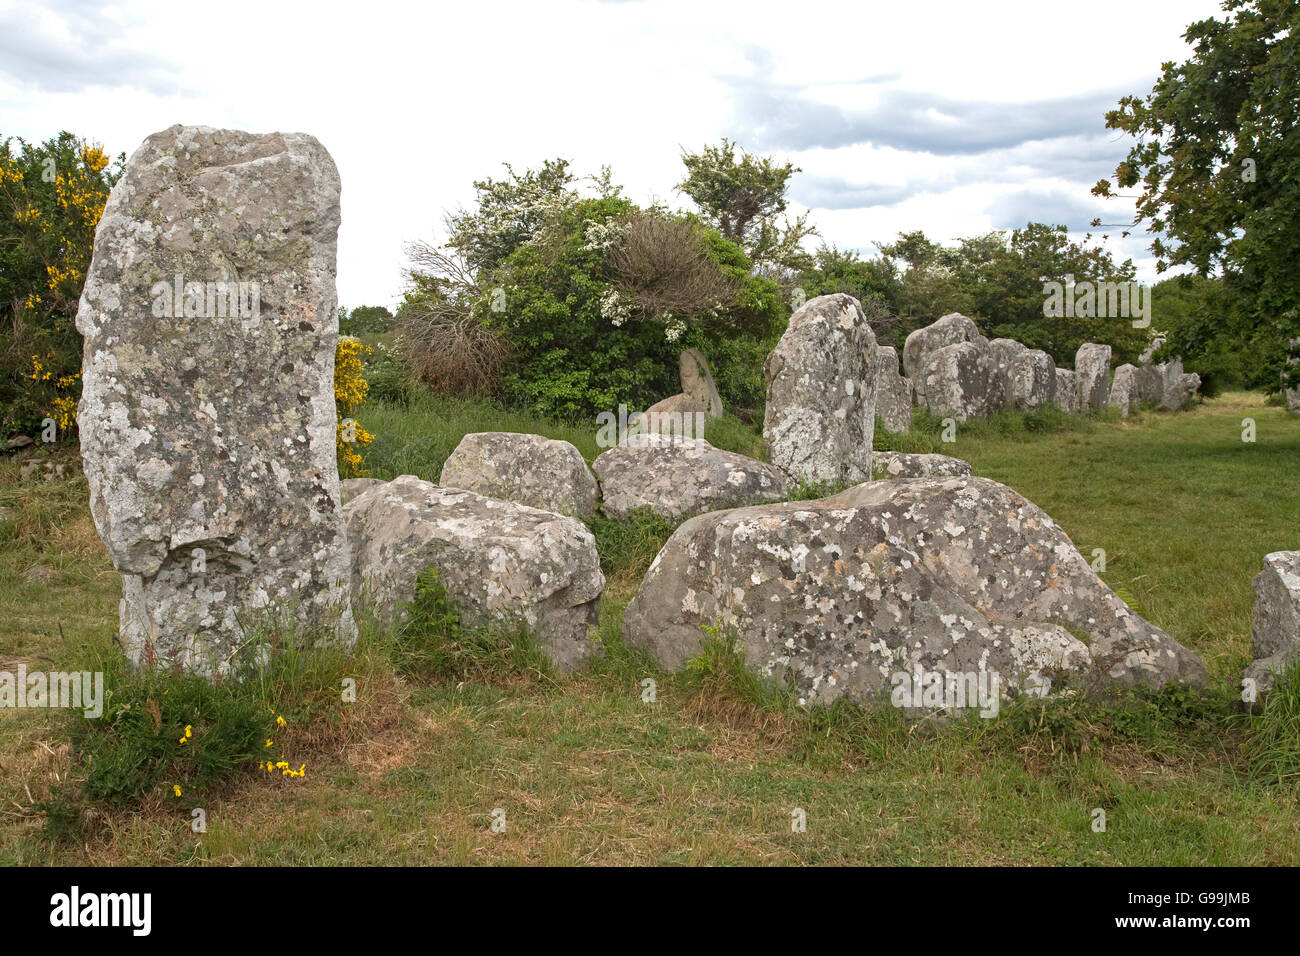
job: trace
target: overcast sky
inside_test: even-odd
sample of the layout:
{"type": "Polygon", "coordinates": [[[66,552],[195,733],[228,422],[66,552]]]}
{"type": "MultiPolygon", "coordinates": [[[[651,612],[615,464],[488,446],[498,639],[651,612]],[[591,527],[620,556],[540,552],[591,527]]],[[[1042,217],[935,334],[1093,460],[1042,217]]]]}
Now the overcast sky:
{"type": "MultiPolygon", "coordinates": [[[[1096,215],[1109,224],[1131,221],[1131,203],[1096,200],[1088,191],[1127,151],[1128,140],[1104,129],[1104,114],[1123,95],[1148,93],[1163,61],[1188,58],[1181,35],[1190,21],[1221,15],[1217,0],[1090,0],[1086,3],[1014,2],[713,2],[664,0],[331,4],[43,1],[42,6],[0,0],[0,135],[43,141],[63,128],[129,155],[147,135],[178,122],[257,131],[304,131],[318,137],[338,162],[343,184],[338,285],[343,305],[392,304],[401,297],[405,242],[441,238],[442,212],[471,202],[473,180],[562,155],[583,176],[607,162],[631,199],[691,207],[673,188],[683,175],[680,153],[729,136],[748,149],[794,161],[803,170],[792,181],[793,210],[809,208],[823,240],[871,254],[902,230],[921,229],[940,242],[1034,221],[1064,223],[1081,236],[1096,215]]],[[[1110,244],[1137,262],[1143,280],[1156,278],[1142,234],[1123,242],[1113,228],[1110,244]]]]}

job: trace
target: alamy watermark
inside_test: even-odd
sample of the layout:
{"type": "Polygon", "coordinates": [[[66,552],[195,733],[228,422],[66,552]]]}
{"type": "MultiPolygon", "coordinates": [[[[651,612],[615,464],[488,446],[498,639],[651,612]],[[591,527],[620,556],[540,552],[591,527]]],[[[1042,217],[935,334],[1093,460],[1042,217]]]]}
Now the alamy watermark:
{"type": "Polygon", "coordinates": [[[1066,274],[1064,282],[1048,281],[1043,284],[1044,303],[1043,312],[1045,317],[1054,318],[1068,317],[1131,318],[1133,328],[1149,328],[1151,320],[1152,289],[1135,282],[1083,281],[1075,283],[1073,274],[1066,274]]]}
{"type": "Polygon", "coordinates": [[[20,664],[16,672],[0,671],[0,708],[45,708],[82,709],[85,717],[93,719],[102,716],[104,699],[104,677],[102,672],[77,671],[65,672],[28,672],[25,665],[20,664]]]}
{"type": "Polygon", "coordinates": [[[629,411],[625,404],[619,404],[617,413],[609,411],[597,413],[596,422],[598,427],[596,442],[598,447],[607,449],[628,444],[630,439],[643,435],[658,435],[685,442],[704,437],[707,415],[704,411],[690,412],[629,411]]]}
{"type": "Polygon", "coordinates": [[[176,273],[171,282],[160,281],[151,286],[152,304],[152,316],[160,318],[237,318],[252,321],[247,324],[255,325],[260,317],[261,287],[259,281],[187,281],[183,273],[176,273]]]}
{"type": "Polygon", "coordinates": [[[994,718],[999,714],[1001,697],[1001,679],[998,673],[986,670],[965,672],[928,671],[919,666],[914,672],[898,671],[891,675],[890,682],[892,686],[890,701],[894,707],[904,709],[946,710],[958,712],[977,707],[981,718],[994,718]]]}

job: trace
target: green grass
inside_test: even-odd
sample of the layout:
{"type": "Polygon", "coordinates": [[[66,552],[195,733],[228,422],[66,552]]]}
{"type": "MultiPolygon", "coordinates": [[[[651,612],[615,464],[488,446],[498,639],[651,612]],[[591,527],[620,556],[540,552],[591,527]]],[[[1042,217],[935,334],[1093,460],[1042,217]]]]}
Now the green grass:
{"type": "MultiPolygon", "coordinates": [[[[932,421],[880,442],[965,457],[979,474],[1007,483],[1050,513],[1086,556],[1104,547],[1107,582],[1130,595],[1143,614],[1204,657],[1214,680],[1209,693],[1139,693],[1104,701],[1069,698],[1008,704],[998,719],[908,722],[892,711],[870,712],[842,704],[809,714],[740,669],[720,636],[685,674],[664,674],[618,636],[621,612],[672,525],[650,518],[591,522],[609,579],[598,632],[607,654],[576,675],[535,675],[519,641],[473,641],[434,646],[436,666],[405,682],[389,666],[402,647],[376,639],[349,668],[360,677],[357,706],[297,710],[295,750],[312,755],[306,778],[287,780],[247,770],[204,798],[209,830],[195,836],[187,812],[162,799],[130,812],[108,808],[64,822],[78,837],[61,841],[44,833],[38,804],[77,768],[53,715],[0,710],[0,862],[173,864],[598,863],[699,864],[1082,864],[1201,865],[1300,864],[1300,787],[1294,678],[1256,718],[1239,713],[1236,679],[1249,657],[1253,577],[1267,551],[1295,548],[1300,489],[1291,478],[1300,455],[1300,420],[1252,395],[1229,394],[1181,415],[1143,414],[1128,421],[1011,416],[957,428],[956,442],[942,443],[932,421]],[[1240,441],[1244,416],[1258,423],[1257,443],[1240,441]],[[807,812],[807,832],[791,832],[793,809],[807,812]],[[507,812],[506,833],[489,828],[496,808],[507,812]],[[1091,828],[1096,808],[1106,810],[1106,832],[1091,828]],[[646,680],[654,680],[655,702],[643,701],[646,680]]],[[[85,481],[19,482],[14,459],[0,460],[0,505],[14,516],[0,524],[0,661],[60,659],[60,624],[71,641],[115,631],[118,584],[85,512],[85,481]],[[35,565],[55,574],[44,584],[28,580],[35,565]]],[[[371,468],[379,478],[408,472],[435,479],[443,459],[465,431],[518,429],[564,438],[593,458],[595,428],[533,421],[490,406],[427,400],[406,408],[369,407],[361,422],[377,435],[371,468]]],[[[309,669],[270,692],[279,699],[312,700],[317,676],[309,669]]],[[[732,423],[729,447],[756,448],[757,431],[732,423]]]]}

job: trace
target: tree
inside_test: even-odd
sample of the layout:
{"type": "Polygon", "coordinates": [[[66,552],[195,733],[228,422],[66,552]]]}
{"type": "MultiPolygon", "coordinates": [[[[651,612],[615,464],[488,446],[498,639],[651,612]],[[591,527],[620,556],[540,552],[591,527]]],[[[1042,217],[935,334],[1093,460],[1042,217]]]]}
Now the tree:
{"type": "Polygon", "coordinates": [[[0,353],[0,426],[6,434],[14,430],[35,432],[47,416],[56,422],[60,434],[71,432],[80,391],[81,338],[75,327],[76,310],[92,254],[94,233],[110,191],[120,176],[126,156],[120,155],[113,164],[101,148],[67,132],[36,146],[17,137],[0,142],[0,323],[6,329],[0,353]]]}
{"type": "Polygon", "coordinates": [[[381,306],[359,306],[349,311],[340,307],[340,334],[356,336],[365,333],[380,334],[387,332],[394,317],[388,308],[381,306]]]}
{"type": "MultiPolygon", "coordinates": [[[[1208,354],[1226,337],[1255,344],[1251,362],[1274,383],[1287,368],[1287,348],[1300,334],[1300,200],[1300,7],[1292,0],[1225,0],[1223,20],[1212,18],[1192,23],[1183,35],[1195,54],[1182,64],[1166,63],[1152,91],[1144,97],[1126,96],[1106,117],[1107,126],[1137,138],[1112,181],[1101,179],[1092,191],[1099,196],[1115,196],[1114,188],[1138,188],[1135,223],[1146,222],[1161,273],[1174,265],[1190,265],[1201,277],[1222,274],[1226,294],[1238,300],[1195,322],[1180,324],[1168,345],[1189,359],[1208,354]]],[[[1290,382],[1300,385],[1300,365],[1289,368],[1290,382]]],[[[1300,351],[1298,341],[1289,347],[1293,357],[1300,351]]]]}
{"type": "MultiPolygon", "coordinates": [[[[540,170],[527,170],[520,176],[506,163],[507,178],[499,180],[487,179],[473,183],[477,195],[474,209],[448,216],[449,247],[459,253],[470,273],[494,268],[515,250],[532,238],[543,225],[554,218],[557,212],[578,199],[577,192],[571,188],[574,180],[565,159],[545,160],[540,170]]],[[[617,188],[610,185],[606,176],[605,188],[617,188]]]]}
{"type": "Polygon", "coordinates": [[[794,273],[811,265],[811,257],[802,248],[803,239],[815,234],[806,212],[791,223],[787,216],[779,224],[776,219],[786,212],[789,179],[799,169],[790,163],[778,164],[770,157],[757,157],[739,148],[725,137],[719,146],[707,146],[699,153],[683,152],[682,159],[688,176],[676,187],[696,203],[705,222],[717,229],[724,238],[741,246],[760,272],[786,285],[794,273]]]}

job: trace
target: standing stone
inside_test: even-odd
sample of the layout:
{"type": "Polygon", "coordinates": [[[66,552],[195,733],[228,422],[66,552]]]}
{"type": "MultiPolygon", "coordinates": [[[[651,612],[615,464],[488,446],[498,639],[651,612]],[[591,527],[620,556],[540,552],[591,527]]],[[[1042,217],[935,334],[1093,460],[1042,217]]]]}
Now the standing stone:
{"type": "Polygon", "coordinates": [[[888,433],[904,433],[910,430],[912,419],[912,383],[900,375],[897,351],[891,346],[879,346],[877,351],[878,371],[876,382],[876,415],[888,433]]]}
{"type": "Polygon", "coordinates": [[[1243,674],[1243,678],[1254,681],[1259,704],[1272,689],[1275,675],[1283,673],[1291,662],[1300,658],[1300,551],[1284,551],[1266,554],[1263,568],[1252,581],[1257,597],[1252,628],[1253,661],[1243,674]]]}
{"type": "MultiPolygon", "coordinates": [[[[1288,411],[1294,414],[1300,414],[1300,387],[1294,388],[1283,388],[1286,405],[1288,411]]],[[[1300,337],[1290,340],[1290,347],[1294,350],[1300,347],[1300,337]]],[[[1300,359],[1293,357],[1288,359],[1288,365],[1300,364],[1300,359]]]]}
{"type": "Polygon", "coordinates": [[[679,358],[679,370],[682,392],[656,403],[647,409],[647,413],[690,413],[701,412],[712,418],[721,418],[724,414],[724,406],[715,385],[708,362],[702,352],[696,349],[689,349],[682,352],[679,358]]]}
{"type": "Polygon", "coordinates": [[[1160,404],[1163,409],[1171,411],[1181,411],[1189,406],[1200,384],[1200,375],[1184,373],[1181,358],[1176,357],[1160,366],[1162,378],[1162,392],[1160,398],[1160,404]]]}
{"type": "Polygon", "coordinates": [[[1055,368],[1055,392],[1054,401],[1057,407],[1068,414],[1077,414],[1079,410],[1079,377],[1074,371],[1061,368],[1055,368]]]}
{"type": "Polygon", "coordinates": [[[570,443],[532,434],[496,432],[466,434],[444,463],[439,479],[440,486],[469,490],[488,497],[511,501],[542,510],[583,519],[593,516],[599,500],[597,483],[578,449],[570,443]]]}
{"type": "Polygon", "coordinates": [[[1014,359],[1010,368],[1008,381],[1009,395],[1008,406],[1016,409],[1032,411],[1051,403],[1055,400],[1056,384],[1055,364],[1051,356],[1043,350],[1027,350],[1014,359]]]}
{"type": "Polygon", "coordinates": [[[1011,403],[1010,384],[1010,375],[1011,367],[1016,358],[1028,351],[1027,347],[1018,341],[1007,338],[999,338],[989,341],[989,347],[992,369],[989,384],[989,412],[996,412],[1008,407],[1011,403]]]}
{"type": "Polygon", "coordinates": [[[913,331],[906,339],[902,358],[904,374],[913,384],[918,400],[923,402],[924,397],[921,385],[924,370],[932,353],[943,347],[968,342],[987,344],[987,340],[980,334],[973,320],[959,313],[951,313],[940,318],[930,325],[913,331]]]}
{"type": "Polygon", "coordinates": [[[1163,367],[1146,364],[1139,367],[1138,372],[1138,393],[1141,403],[1153,405],[1158,404],[1162,401],[1164,392],[1163,367]]]}
{"type": "Polygon", "coordinates": [[[340,180],[332,158],[314,137],[291,133],[255,134],[178,125],[149,137],[130,159],[102,214],[76,324],[84,338],[82,395],[77,418],[94,522],[124,583],[119,617],[122,643],[133,661],[180,666],[208,676],[229,672],[240,648],[274,617],[276,627],[349,641],[356,635],[349,599],[349,553],[340,504],[333,381],[337,328],[335,279],[340,180]]]}
{"type": "Polygon", "coordinates": [[[1110,406],[1119,409],[1121,416],[1126,418],[1141,405],[1139,374],[1138,368],[1130,364],[1123,364],[1116,369],[1110,391],[1109,402],[1110,406]]]}
{"type": "Polygon", "coordinates": [[[874,429],[877,349],[874,335],[857,300],[841,293],[808,300],[791,318],[787,329],[765,363],[767,394],[764,427],[770,461],[793,479],[810,482],[851,483],[871,480],[871,453],[874,429]]]}
{"type": "Polygon", "coordinates": [[[1107,408],[1109,401],[1111,346],[1092,343],[1085,343],[1078,348],[1075,361],[1075,371],[1079,377],[1080,411],[1102,411],[1107,408]]]}
{"type": "Polygon", "coordinates": [[[981,341],[960,343],[943,347],[931,353],[923,369],[921,380],[926,407],[933,415],[952,418],[959,423],[988,415],[988,389],[992,368],[987,344],[981,341]]]}

